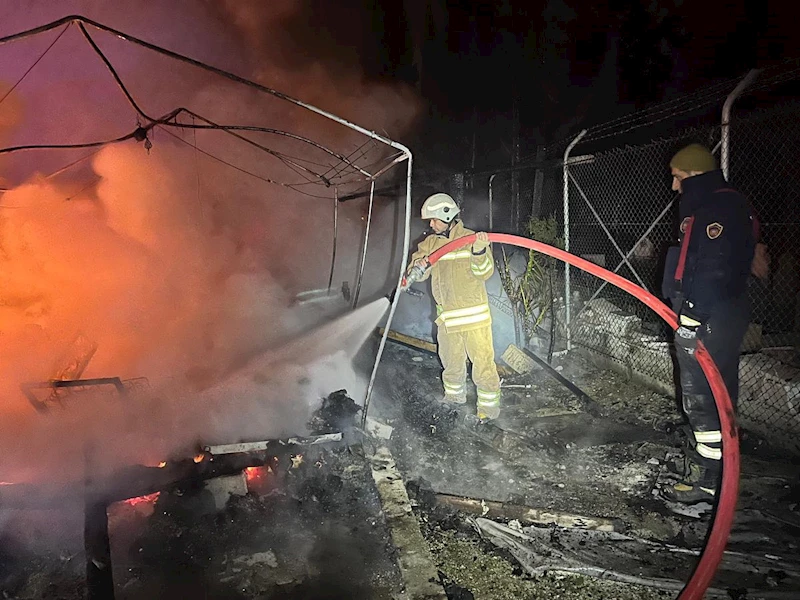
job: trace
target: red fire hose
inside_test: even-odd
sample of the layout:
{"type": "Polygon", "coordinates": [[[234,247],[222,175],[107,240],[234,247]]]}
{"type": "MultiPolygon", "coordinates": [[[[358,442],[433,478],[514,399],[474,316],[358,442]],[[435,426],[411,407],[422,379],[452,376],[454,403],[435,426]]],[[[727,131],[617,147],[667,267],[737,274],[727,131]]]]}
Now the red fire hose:
{"type": "MultiPolygon", "coordinates": [[[[737,426],[731,401],[725,385],[715,364],[702,342],[698,341],[695,355],[710,385],[715,401],[721,424],[723,461],[722,482],[712,526],[703,551],[693,574],[679,596],[679,600],[701,600],[709,586],[722,558],[734,518],[738,492],[740,463],[737,426]]],[[[526,238],[508,234],[489,233],[489,241],[517,246],[540,252],[567,263],[604,280],[637,298],[665,320],[673,330],[678,329],[677,315],[651,293],[614,273],[560,249],[526,238]]],[[[450,242],[430,255],[427,259],[432,266],[447,253],[472,243],[477,237],[473,234],[450,242]]]]}

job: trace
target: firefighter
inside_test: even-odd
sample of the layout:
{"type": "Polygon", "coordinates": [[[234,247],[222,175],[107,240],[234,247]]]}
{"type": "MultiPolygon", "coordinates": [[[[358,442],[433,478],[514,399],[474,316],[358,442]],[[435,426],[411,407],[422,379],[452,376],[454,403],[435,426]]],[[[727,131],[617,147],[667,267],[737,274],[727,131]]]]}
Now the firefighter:
{"type": "Polygon", "coordinates": [[[470,247],[464,247],[446,254],[429,269],[426,257],[450,241],[476,233],[464,227],[458,216],[460,209],[451,196],[439,192],[427,198],[422,207],[422,218],[429,220],[433,234],[426,237],[411,256],[409,268],[426,269],[419,282],[431,277],[433,298],[436,302],[438,353],[443,366],[442,380],[444,389],[443,402],[466,404],[466,365],[468,357],[472,364],[472,379],[477,389],[477,417],[483,420],[498,418],[500,413],[500,381],[494,357],[490,312],[485,284],[495,269],[487,233],[477,233],[477,238],[470,247]]]}
{"type": "Polygon", "coordinates": [[[753,260],[758,224],[747,200],[727,183],[711,152],[700,144],[692,144],[678,151],[670,162],[673,190],[681,193],[679,208],[680,225],[679,244],[668,250],[662,289],[665,298],[669,299],[679,319],[679,327],[675,334],[675,346],[680,378],[683,408],[694,437],[679,468],[672,467],[681,477],[681,482],[662,488],[662,494],[669,500],[691,504],[703,501],[710,502],[715,498],[721,475],[722,459],[720,422],[710,387],[695,356],[696,342],[701,340],[719,369],[735,409],[738,398],[738,370],[740,350],[749,321],[750,310],[747,295],[747,284],[753,260]]]}

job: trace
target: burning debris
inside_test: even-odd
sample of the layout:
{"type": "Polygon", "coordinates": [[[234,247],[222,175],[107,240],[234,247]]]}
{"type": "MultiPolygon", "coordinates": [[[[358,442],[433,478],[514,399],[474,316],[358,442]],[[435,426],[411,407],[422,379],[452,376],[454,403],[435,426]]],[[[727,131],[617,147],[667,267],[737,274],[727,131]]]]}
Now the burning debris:
{"type": "Polygon", "coordinates": [[[309,430],[317,434],[323,434],[348,431],[355,427],[355,415],[362,409],[347,395],[347,391],[342,389],[334,392],[323,399],[320,408],[315,411],[308,424],[309,430]]]}
{"type": "Polygon", "coordinates": [[[130,573],[117,582],[133,597],[169,597],[146,595],[162,584],[175,597],[186,597],[202,585],[209,586],[210,597],[221,597],[236,590],[244,597],[308,597],[389,598],[399,590],[399,575],[393,562],[391,541],[382,524],[381,507],[366,463],[340,443],[332,442],[303,446],[276,443],[275,447],[287,450],[274,456],[270,450],[257,452],[263,465],[245,468],[246,494],[231,494],[222,508],[217,511],[206,487],[184,486],[157,499],[153,515],[138,536],[114,547],[130,573]],[[173,577],[174,564],[181,564],[187,578],[173,577]]]}
{"type": "MultiPolygon", "coordinates": [[[[299,597],[294,594],[317,594],[305,597],[392,598],[402,587],[389,532],[385,529],[381,503],[373,483],[371,469],[360,452],[352,453],[342,435],[333,429],[352,430],[359,408],[343,389],[328,395],[310,421],[321,435],[206,447],[194,457],[161,462],[157,466],[128,468],[112,481],[96,481],[91,508],[87,505],[87,523],[93,524],[87,542],[90,598],[111,597],[114,588],[125,591],[125,598],[191,597],[202,592],[211,597],[226,597],[236,590],[240,597],[299,597]],[[109,505],[106,529],[106,503],[111,502],[109,490],[133,496],[109,505]],[[114,559],[114,581],[111,585],[111,555],[114,559]],[[104,539],[111,552],[103,552],[104,539]]],[[[4,582],[4,590],[15,597],[40,594],[35,580],[20,578],[13,583],[4,582]]],[[[65,588],[54,589],[60,598],[83,597],[83,591],[73,597],[65,588]]]]}

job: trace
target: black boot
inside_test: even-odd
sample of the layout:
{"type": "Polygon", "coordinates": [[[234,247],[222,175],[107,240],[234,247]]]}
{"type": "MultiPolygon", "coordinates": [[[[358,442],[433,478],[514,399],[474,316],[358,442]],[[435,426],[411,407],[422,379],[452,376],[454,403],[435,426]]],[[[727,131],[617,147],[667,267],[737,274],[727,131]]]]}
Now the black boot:
{"type": "Polygon", "coordinates": [[[684,455],[683,456],[677,457],[666,462],[667,470],[671,473],[679,476],[684,480],[698,475],[698,470],[692,470],[691,467],[694,462],[688,456],[684,455]]]}
{"type": "Polygon", "coordinates": [[[686,504],[696,504],[702,502],[713,503],[716,496],[719,477],[719,470],[711,469],[686,459],[687,471],[680,482],[662,488],[661,493],[664,498],[670,501],[686,504]]]}

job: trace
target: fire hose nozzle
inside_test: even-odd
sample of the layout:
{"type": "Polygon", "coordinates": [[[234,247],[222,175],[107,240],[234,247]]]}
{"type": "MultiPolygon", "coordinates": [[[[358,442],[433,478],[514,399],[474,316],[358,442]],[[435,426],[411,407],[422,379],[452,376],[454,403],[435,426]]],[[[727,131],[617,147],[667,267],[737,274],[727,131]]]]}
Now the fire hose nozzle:
{"type": "Polygon", "coordinates": [[[422,266],[414,265],[403,279],[402,282],[401,287],[404,291],[408,289],[412,284],[418,282],[423,278],[428,267],[423,268],[422,266]]]}

